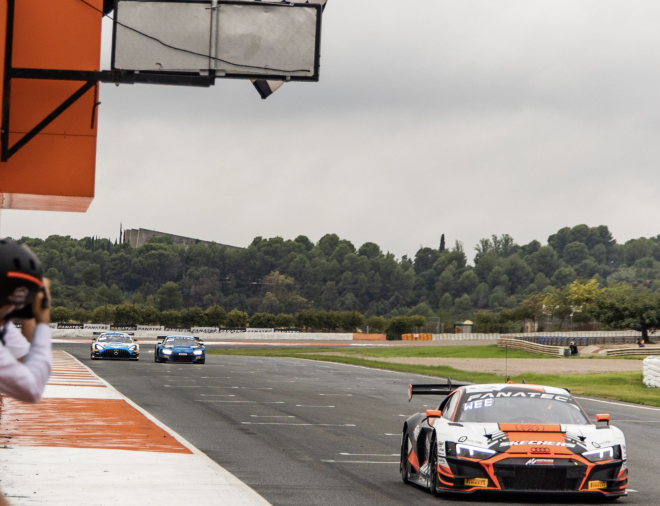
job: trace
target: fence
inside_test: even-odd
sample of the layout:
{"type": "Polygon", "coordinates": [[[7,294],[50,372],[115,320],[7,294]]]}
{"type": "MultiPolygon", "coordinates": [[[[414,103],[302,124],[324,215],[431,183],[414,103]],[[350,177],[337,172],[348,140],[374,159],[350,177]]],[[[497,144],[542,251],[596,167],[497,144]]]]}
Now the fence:
{"type": "Polygon", "coordinates": [[[660,356],[653,356],[645,359],[643,367],[643,382],[646,386],[651,387],[660,388],[660,356]]]}
{"type": "Polygon", "coordinates": [[[574,340],[577,346],[599,345],[612,344],[635,344],[637,339],[641,336],[641,332],[631,331],[581,331],[579,332],[537,333],[512,333],[508,334],[492,333],[485,334],[481,333],[459,334],[433,334],[433,340],[454,340],[458,341],[473,340],[497,340],[501,338],[509,338],[521,340],[538,344],[554,346],[567,346],[574,340]]]}
{"type": "Polygon", "coordinates": [[[502,338],[498,340],[498,348],[507,348],[520,350],[529,352],[529,353],[549,355],[559,357],[564,357],[569,356],[570,352],[568,348],[557,346],[552,346],[539,344],[517,339],[507,338],[502,338]]]}

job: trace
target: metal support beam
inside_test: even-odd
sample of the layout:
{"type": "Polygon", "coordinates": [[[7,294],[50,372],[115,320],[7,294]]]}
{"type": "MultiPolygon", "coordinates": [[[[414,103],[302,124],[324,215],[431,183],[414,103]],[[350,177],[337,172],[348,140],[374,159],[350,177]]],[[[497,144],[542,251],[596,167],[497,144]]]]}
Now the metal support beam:
{"type": "Polygon", "coordinates": [[[5,151],[4,146],[2,152],[2,162],[6,161],[44,129],[88,91],[96,85],[96,81],[88,81],[50,114],[29,132],[26,134],[10,148],[5,151]]]}
{"type": "Polygon", "coordinates": [[[10,74],[12,78],[21,79],[54,80],[79,81],[90,81],[119,84],[154,84],[184,86],[209,87],[214,84],[215,77],[180,73],[165,74],[161,72],[142,72],[115,70],[99,71],[64,70],[20,68],[10,68],[10,74]]]}
{"type": "MultiPolygon", "coordinates": [[[[209,87],[215,83],[215,75],[202,75],[191,73],[172,73],[125,71],[121,70],[99,71],[16,68],[12,66],[15,0],[7,0],[7,17],[3,90],[2,110],[0,140],[0,161],[5,162],[31,140],[88,91],[98,83],[131,84],[140,83],[178,86],[209,87]],[[11,97],[12,79],[62,80],[83,82],[84,84],[72,95],[15,144],[9,148],[11,97]]],[[[92,116],[92,128],[99,103],[95,100],[92,116]]]]}

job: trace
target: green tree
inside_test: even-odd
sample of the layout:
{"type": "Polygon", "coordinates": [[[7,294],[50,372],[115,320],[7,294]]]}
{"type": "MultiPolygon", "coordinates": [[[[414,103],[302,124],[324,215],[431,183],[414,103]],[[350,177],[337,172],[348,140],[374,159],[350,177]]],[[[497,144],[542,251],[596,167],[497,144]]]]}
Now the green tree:
{"type": "Polygon", "coordinates": [[[113,306],[98,306],[93,312],[92,318],[92,322],[96,324],[109,324],[114,321],[115,317],[115,312],[113,306]]]}
{"type": "Polygon", "coordinates": [[[275,328],[275,315],[268,313],[255,313],[249,320],[249,326],[253,328],[275,328]]]}
{"type": "Polygon", "coordinates": [[[275,328],[286,329],[295,327],[296,321],[294,316],[289,314],[285,314],[279,313],[275,318],[274,324],[275,328]]]}
{"type": "Polygon", "coordinates": [[[124,299],[120,288],[114,283],[110,288],[107,293],[107,303],[115,305],[123,303],[124,299]]]}
{"type": "Polygon", "coordinates": [[[385,317],[379,316],[374,315],[369,318],[366,323],[371,333],[384,333],[387,326],[387,321],[385,317]]]}
{"type": "Polygon", "coordinates": [[[388,324],[387,329],[388,339],[400,340],[402,335],[411,332],[413,327],[413,323],[410,317],[404,316],[396,316],[391,318],[388,324]]]}
{"type": "Polygon", "coordinates": [[[631,285],[617,284],[599,292],[596,296],[594,302],[594,316],[601,322],[615,329],[629,329],[640,331],[645,342],[649,342],[649,330],[660,330],[660,295],[644,290],[636,293],[631,285]]]}
{"type": "Polygon", "coordinates": [[[68,308],[62,307],[53,307],[51,310],[51,321],[57,323],[64,323],[69,322],[72,318],[72,312],[68,308]]]}
{"type": "Polygon", "coordinates": [[[296,322],[296,326],[302,329],[314,329],[318,328],[318,311],[311,309],[301,310],[295,315],[296,322]]]}
{"type": "Polygon", "coordinates": [[[340,319],[340,326],[344,331],[349,332],[354,332],[360,327],[364,325],[364,316],[360,313],[356,311],[348,311],[341,313],[340,319]]]}
{"type": "Polygon", "coordinates": [[[144,306],[141,311],[141,324],[148,325],[152,326],[157,324],[160,320],[160,311],[152,306],[144,306]]]}
{"type": "Polygon", "coordinates": [[[180,312],[173,310],[167,310],[160,313],[160,324],[166,327],[171,328],[175,328],[180,326],[180,312]]]}
{"type": "Polygon", "coordinates": [[[80,308],[73,310],[71,316],[71,320],[72,320],[78,323],[89,323],[92,319],[92,314],[90,311],[80,308]]]}
{"type": "Polygon", "coordinates": [[[237,309],[234,309],[228,313],[226,323],[227,327],[232,328],[242,328],[247,327],[249,320],[248,314],[237,309]]]}
{"type": "Polygon", "coordinates": [[[137,325],[141,320],[141,312],[139,306],[131,303],[124,303],[115,307],[115,314],[114,323],[115,325],[126,326],[137,325]]]}
{"type": "Polygon", "coordinates": [[[190,308],[182,310],[180,313],[180,317],[181,325],[187,328],[198,327],[204,327],[206,324],[206,320],[204,312],[201,308],[195,307],[190,308]]]}
{"type": "Polygon", "coordinates": [[[82,275],[82,279],[84,283],[88,286],[93,287],[98,287],[101,283],[101,272],[100,265],[96,264],[91,264],[85,268],[82,275]]]}
{"type": "Polygon", "coordinates": [[[205,313],[207,324],[212,327],[220,327],[224,325],[227,317],[226,312],[223,308],[217,305],[215,305],[208,308],[205,313]]]}
{"type": "Polygon", "coordinates": [[[160,304],[160,311],[175,310],[180,310],[183,306],[183,295],[176,282],[169,281],[162,285],[162,286],[157,292],[158,299],[160,304]]]}

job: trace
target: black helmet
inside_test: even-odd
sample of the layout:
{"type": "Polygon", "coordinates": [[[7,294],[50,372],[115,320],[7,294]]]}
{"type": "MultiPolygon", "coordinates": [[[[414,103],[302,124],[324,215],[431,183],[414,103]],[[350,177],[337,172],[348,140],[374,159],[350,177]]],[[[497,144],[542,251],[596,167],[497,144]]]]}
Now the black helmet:
{"type": "Polygon", "coordinates": [[[7,305],[14,305],[19,309],[30,304],[43,287],[42,276],[42,265],[30,249],[12,240],[2,239],[0,243],[0,307],[7,305]]]}

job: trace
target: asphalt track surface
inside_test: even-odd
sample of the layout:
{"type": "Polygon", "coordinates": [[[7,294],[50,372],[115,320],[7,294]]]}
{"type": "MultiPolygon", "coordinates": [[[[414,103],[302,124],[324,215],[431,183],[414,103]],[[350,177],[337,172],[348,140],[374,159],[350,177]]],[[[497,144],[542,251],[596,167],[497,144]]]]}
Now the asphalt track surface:
{"type": "MultiPolygon", "coordinates": [[[[429,382],[429,377],[337,364],[295,359],[207,355],[206,365],[174,364],[155,364],[149,346],[142,346],[142,358],[139,362],[93,361],[89,359],[89,344],[62,344],[55,347],[69,352],[124,394],[181,435],[234,475],[254,489],[273,505],[393,505],[482,504],[493,502],[504,504],[585,504],[585,499],[544,497],[478,496],[436,499],[425,490],[402,483],[399,473],[399,444],[403,421],[414,412],[437,406],[440,401],[430,397],[418,397],[407,403],[407,384],[411,382],[429,382]]],[[[627,441],[630,474],[629,489],[636,490],[617,502],[621,504],[654,505],[660,501],[660,409],[579,398],[580,402],[592,418],[597,413],[611,413],[613,423],[624,431],[627,441]]]]}

